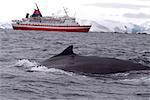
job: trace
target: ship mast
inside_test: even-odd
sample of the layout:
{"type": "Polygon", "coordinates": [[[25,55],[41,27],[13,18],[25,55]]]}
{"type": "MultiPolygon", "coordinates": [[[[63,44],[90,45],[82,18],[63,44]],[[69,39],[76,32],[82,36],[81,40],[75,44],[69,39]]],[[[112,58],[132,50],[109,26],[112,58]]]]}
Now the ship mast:
{"type": "Polygon", "coordinates": [[[38,11],[39,9],[39,8],[36,2],[35,4],[37,8],[38,11]]]}
{"type": "Polygon", "coordinates": [[[35,3],[37,10],[36,8],[32,16],[33,17],[34,16],[38,16],[42,17],[42,15],[37,4],[38,3],[35,3]]]}
{"type": "Polygon", "coordinates": [[[69,17],[68,14],[67,8],[63,7],[65,13],[67,17],[69,17]]]}

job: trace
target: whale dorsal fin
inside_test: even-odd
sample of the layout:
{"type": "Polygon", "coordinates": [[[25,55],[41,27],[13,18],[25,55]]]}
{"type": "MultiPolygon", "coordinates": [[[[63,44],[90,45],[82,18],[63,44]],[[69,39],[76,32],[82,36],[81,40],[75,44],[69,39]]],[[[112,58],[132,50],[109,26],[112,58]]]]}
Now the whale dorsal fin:
{"type": "Polygon", "coordinates": [[[59,56],[70,55],[75,54],[73,51],[73,45],[71,45],[64,50],[64,51],[59,54],[54,56],[54,57],[59,56]]]}

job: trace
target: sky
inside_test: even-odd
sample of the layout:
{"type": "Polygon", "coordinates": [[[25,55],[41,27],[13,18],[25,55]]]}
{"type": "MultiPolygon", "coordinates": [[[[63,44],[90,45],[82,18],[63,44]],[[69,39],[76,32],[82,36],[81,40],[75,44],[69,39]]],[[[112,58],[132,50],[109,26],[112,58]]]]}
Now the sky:
{"type": "Polygon", "coordinates": [[[136,24],[140,24],[150,20],[150,0],[0,0],[0,22],[7,22],[16,19],[21,19],[25,17],[26,13],[28,13],[32,14],[35,8],[36,8],[35,3],[37,3],[40,9],[43,16],[51,16],[49,15],[59,16],[64,14],[63,9],[63,7],[67,8],[68,13],[70,16],[82,19],[86,19],[96,21],[104,20],[108,20],[124,22],[129,23],[131,22],[136,24]]]}

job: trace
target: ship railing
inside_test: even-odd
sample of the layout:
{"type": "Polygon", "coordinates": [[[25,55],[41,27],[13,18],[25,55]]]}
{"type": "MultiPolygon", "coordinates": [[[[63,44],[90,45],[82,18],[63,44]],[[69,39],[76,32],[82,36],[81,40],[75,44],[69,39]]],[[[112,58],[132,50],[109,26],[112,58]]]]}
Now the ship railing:
{"type": "Polygon", "coordinates": [[[12,22],[18,24],[20,24],[24,21],[18,20],[12,20],[12,22]]]}
{"type": "Polygon", "coordinates": [[[61,24],[57,23],[59,24],[55,23],[56,24],[52,23],[54,24],[49,24],[37,23],[30,23],[27,22],[23,23],[18,23],[16,24],[28,25],[41,26],[81,26],[78,24],[73,23],[71,24],[65,23],[61,24]]]}
{"type": "Polygon", "coordinates": [[[12,20],[12,22],[21,22],[21,20],[12,20]]]}

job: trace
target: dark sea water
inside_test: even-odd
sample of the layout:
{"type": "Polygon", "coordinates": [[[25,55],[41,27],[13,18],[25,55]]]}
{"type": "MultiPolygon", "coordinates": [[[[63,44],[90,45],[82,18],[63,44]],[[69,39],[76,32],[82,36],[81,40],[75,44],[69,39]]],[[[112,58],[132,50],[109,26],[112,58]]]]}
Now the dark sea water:
{"type": "Polygon", "coordinates": [[[36,67],[38,63],[59,53],[64,49],[70,45],[74,44],[74,52],[81,55],[90,55],[104,57],[115,57],[115,58],[128,60],[150,66],[150,35],[142,34],[132,34],[98,33],[70,33],[33,31],[25,31],[3,30],[1,28],[0,33],[0,100],[150,100],[150,77],[149,75],[150,71],[135,71],[123,73],[110,74],[104,75],[91,76],[81,75],[53,68],[49,69],[44,66],[36,67]]]}

